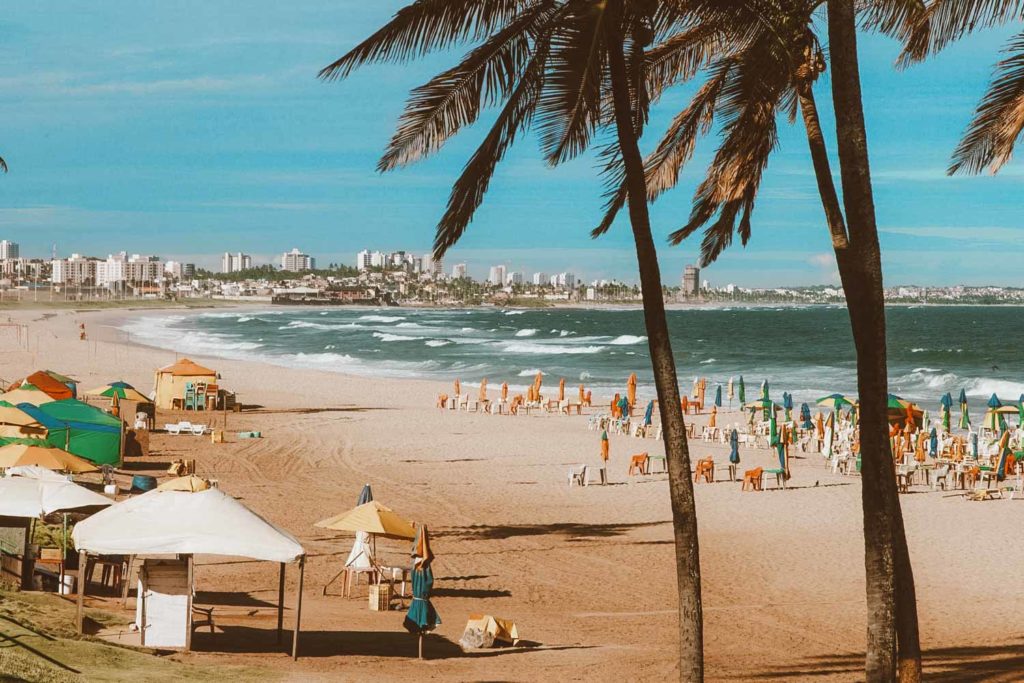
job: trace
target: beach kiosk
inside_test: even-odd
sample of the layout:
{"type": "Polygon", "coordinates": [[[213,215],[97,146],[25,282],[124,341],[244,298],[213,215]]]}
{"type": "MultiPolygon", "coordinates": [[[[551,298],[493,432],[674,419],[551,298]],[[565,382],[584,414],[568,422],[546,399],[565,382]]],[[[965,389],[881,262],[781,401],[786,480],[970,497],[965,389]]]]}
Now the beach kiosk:
{"type": "MultiPolygon", "coordinates": [[[[157,408],[164,410],[187,409],[196,409],[205,410],[208,406],[206,397],[210,393],[206,390],[217,385],[217,371],[201,366],[189,359],[183,358],[173,364],[157,370],[155,378],[155,401],[157,408]],[[199,393],[203,394],[201,399],[199,393]]],[[[216,390],[211,393],[216,398],[216,390]]]]}
{"type": "MultiPolygon", "coordinates": [[[[193,631],[194,555],[238,557],[279,563],[277,636],[280,643],[283,630],[285,568],[288,563],[298,563],[299,579],[295,602],[295,625],[292,636],[292,656],[297,659],[305,551],[291,534],[273,525],[218,488],[210,488],[208,482],[193,475],[168,481],[156,489],[120,502],[76,525],[72,536],[80,557],[80,566],[86,566],[87,557],[108,555],[147,556],[141,566],[136,620],[142,645],[148,647],[189,650],[193,631]]],[[[82,633],[85,583],[81,582],[78,595],[77,630],[82,633]]]]}

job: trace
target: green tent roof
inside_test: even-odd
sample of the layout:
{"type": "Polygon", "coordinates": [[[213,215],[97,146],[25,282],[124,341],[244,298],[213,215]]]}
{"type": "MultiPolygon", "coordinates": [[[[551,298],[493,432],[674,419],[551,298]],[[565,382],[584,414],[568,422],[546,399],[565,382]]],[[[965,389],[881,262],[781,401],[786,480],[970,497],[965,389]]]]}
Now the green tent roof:
{"type": "Polygon", "coordinates": [[[66,422],[76,422],[94,425],[100,425],[114,427],[120,429],[121,425],[121,420],[97,408],[75,399],[66,399],[43,404],[39,407],[40,411],[56,419],[66,422]]]}

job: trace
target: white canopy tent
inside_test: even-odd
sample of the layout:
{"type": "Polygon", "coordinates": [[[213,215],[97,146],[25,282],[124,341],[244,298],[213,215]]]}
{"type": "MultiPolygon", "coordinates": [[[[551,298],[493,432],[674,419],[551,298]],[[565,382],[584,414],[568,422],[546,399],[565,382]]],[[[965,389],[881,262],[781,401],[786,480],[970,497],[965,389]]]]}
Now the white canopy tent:
{"type": "Polygon", "coordinates": [[[12,477],[17,476],[40,480],[59,482],[65,482],[69,481],[68,477],[64,475],[45,468],[38,465],[21,465],[8,468],[5,473],[7,477],[12,477]]]}
{"type": "MultiPolygon", "coordinates": [[[[282,631],[283,617],[285,564],[298,561],[300,571],[296,605],[296,616],[292,655],[297,656],[305,551],[292,535],[270,523],[218,488],[199,491],[154,490],[114,505],[77,525],[72,536],[83,562],[86,554],[105,555],[187,555],[206,554],[241,557],[280,563],[278,619],[278,638],[282,631]]],[[[82,628],[81,609],[84,599],[84,586],[80,586],[78,629],[82,628]]]]}
{"type": "Polygon", "coordinates": [[[67,480],[57,481],[19,476],[0,478],[0,516],[32,518],[37,518],[54,512],[112,505],[112,500],[67,480]]]}

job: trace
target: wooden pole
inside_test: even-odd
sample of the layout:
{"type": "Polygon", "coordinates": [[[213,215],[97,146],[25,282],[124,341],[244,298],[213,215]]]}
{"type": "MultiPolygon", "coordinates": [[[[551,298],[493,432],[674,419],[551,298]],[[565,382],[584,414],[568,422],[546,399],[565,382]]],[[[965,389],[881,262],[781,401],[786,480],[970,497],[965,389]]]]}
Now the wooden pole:
{"type": "Polygon", "coordinates": [[[277,638],[276,642],[280,644],[282,638],[283,628],[284,604],[285,594],[285,585],[286,563],[282,562],[280,563],[279,577],[278,598],[277,633],[277,638]]]}
{"type": "Polygon", "coordinates": [[[422,632],[418,638],[418,657],[420,660],[424,659],[423,652],[423,642],[424,638],[422,632]]]}
{"type": "Polygon", "coordinates": [[[192,630],[193,632],[192,623],[194,573],[194,556],[190,554],[186,557],[187,571],[187,584],[188,588],[187,603],[185,653],[191,650],[192,630]]]}
{"type": "Polygon", "coordinates": [[[78,635],[82,635],[84,622],[84,597],[87,573],[86,572],[87,554],[85,550],[79,550],[79,556],[78,579],[78,591],[76,613],[76,629],[78,635]]]}
{"type": "Polygon", "coordinates": [[[302,555],[299,560],[299,578],[297,590],[297,598],[295,622],[295,626],[293,634],[293,639],[292,654],[293,660],[297,660],[300,626],[302,602],[302,595],[304,576],[304,569],[306,557],[302,555]]]}

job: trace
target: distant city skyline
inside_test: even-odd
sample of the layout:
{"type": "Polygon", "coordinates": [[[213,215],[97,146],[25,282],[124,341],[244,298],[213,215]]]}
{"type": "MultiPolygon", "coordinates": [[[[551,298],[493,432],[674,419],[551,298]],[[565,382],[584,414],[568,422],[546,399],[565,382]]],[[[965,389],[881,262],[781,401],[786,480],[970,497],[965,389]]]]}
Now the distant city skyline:
{"type": "MultiPolygon", "coordinates": [[[[7,102],[0,148],[12,170],[0,179],[0,236],[20,244],[22,256],[48,257],[53,243],[63,257],[75,252],[104,256],[124,248],[215,269],[225,251],[245,250],[256,263],[273,263],[297,244],[321,263],[350,263],[370,233],[386,238],[376,248],[427,253],[451,186],[491,115],[422,164],[381,176],[374,166],[391,135],[408,90],[454,62],[458,55],[442,54],[412,65],[370,66],[342,84],[316,81],[316,72],[385,22],[405,1],[308,0],[301,8],[259,0],[242,13],[228,0],[136,5],[97,0],[60,30],[61,50],[53,50],[53,4],[16,3],[4,11],[1,77],[7,102]]],[[[1024,218],[1018,186],[1024,167],[1015,160],[996,177],[945,177],[948,158],[990,77],[1008,29],[977,33],[925,64],[901,72],[893,69],[896,43],[866,33],[860,42],[870,149],[887,284],[1024,284],[1024,218]]],[[[517,271],[572,272],[636,282],[636,263],[629,228],[621,217],[606,238],[591,241],[587,234],[600,217],[603,191],[595,157],[589,155],[554,171],[546,167],[535,146],[525,140],[500,166],[476,220],[447,261],[464,263],[478,280],[497,262],[517,271]]],[[[780,146],[766,173],[747,249],[735,245],[704,273],[710,280],[752,286],[834,284],[834,263],[802,131],[780,121],[780,146]]],[[[664,237],[687,220],[691,198],[715,141],[701,142],[677,189],[655,203],[652,214],[666,284],[677,284],[685,264],[694,263],[700,236],[675,248],[664,237]]],[[[654,107],[643,148],[649,150],[693,88],[671,91],[654,107]]],[[[828,73],[820,80],[818,100],[823,120],[831,119],[828,73]]]]}

